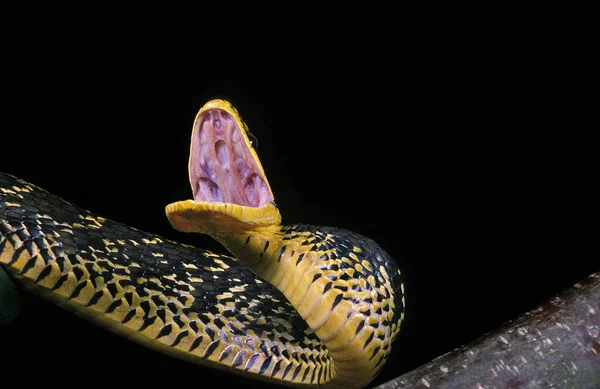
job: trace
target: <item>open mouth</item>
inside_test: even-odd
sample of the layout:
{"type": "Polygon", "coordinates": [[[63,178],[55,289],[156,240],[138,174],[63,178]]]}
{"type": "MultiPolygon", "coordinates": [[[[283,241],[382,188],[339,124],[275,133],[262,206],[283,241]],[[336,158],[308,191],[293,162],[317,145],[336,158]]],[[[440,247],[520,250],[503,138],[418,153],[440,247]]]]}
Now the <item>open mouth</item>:
{"type": "Polygon", "coordinates": [[[229,203],[252,207],[260,207],[273,201],[273,197],[271,193],[261,166],[252,150],[244,130],[240,128],[234,117],[222,109],[210,109],[200,114],[194,125],[191,147],[189,173],[194,199],[198,201],[229,203]]]}

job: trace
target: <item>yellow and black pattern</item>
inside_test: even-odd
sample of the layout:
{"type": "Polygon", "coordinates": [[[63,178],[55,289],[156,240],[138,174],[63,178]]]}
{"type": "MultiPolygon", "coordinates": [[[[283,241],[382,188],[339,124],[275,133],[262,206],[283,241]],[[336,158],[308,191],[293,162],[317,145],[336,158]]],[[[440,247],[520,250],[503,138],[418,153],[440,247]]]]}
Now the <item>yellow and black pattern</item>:
{"type": "MultiPolygon", "coordinates": [[[[276,277],[274,284],[280,288],[281,292],[256,275],[237,259],[168,240],[98,216],[65,201],[33,185],[6,174],[0,174],[0,263],[14,279],[25,287],[90,320],[130,339],[157,350],[192,362],[254,376],[283,384],[298,384],[363,386],[379,372],[387,358],[404,316],[404,293],[400,272],[392,259],[371,240],[342,229],[301,225],[281,226],[278,233],[284,245],[279,248],[279,260],[288,262],[296,270],[311,260],[310,284],[303,296],[295,295],[290,283],[276,277]],[[342,311],[346,318],[330,322],[340,323],[340,328],[331,329],[321,324],[311,329],[311,319],[318,321],[318,316],[308,316],[308,325],[293,306],[309,300],[308,292],[322,294],[316,299],[327,304],[327,317],[342,311]],[[371,370],[356,377],[351,358],[364,358],[371,370]]],[[[267,241],[263,251],[270,249],[267,241]]]]}
{"type": "MultiPolygon", "coordinates": [[[[336,306],[346,301],[351,302],[354,327],[347,322],[343,325],[355,328],[355,335],[364,330],[369,334],[361,347],[364,351],[374,339],[379,340],[379,344],[375,346],[370,357],[377,358],[374,368],[376,374],[383,365],[391,349],[391,345],[398,333],[404,317],[404,294],[401,274],[395,263],[384,250],[371,239],[340,228],[297,224],[299,225],[282,226],[283,241],[296,242],[300,253],[309,252],[318,254],[318,260],[313,268],[313,282],[320,280],[323,287],[322,296],[333,290],[332,306],[328,311],[334,311],[336,306]],[[393,293],[398,290],[402,293],[393,293]]],[[[297,266],[305,259],[303,254],[290,253],[293,265],[297,266]]],[[[287,250],[287,246],[282,249],[282,254],[287,250]]]]}
{"type": "Polygon", "coordinates": [[[279,291],[263,281],[234,258],[176,243],[94,215],[26,182],[1,173],[0,178],[0,264],[20,283],[95,322],[146,345],[188,360],[215,361],[214,367],[231,367],[265,376],[306,383],[327,379],[328,353],[316,336],[279,291]],[[322,365],[320,377],[315,375],[315,365],[322,365]]]}

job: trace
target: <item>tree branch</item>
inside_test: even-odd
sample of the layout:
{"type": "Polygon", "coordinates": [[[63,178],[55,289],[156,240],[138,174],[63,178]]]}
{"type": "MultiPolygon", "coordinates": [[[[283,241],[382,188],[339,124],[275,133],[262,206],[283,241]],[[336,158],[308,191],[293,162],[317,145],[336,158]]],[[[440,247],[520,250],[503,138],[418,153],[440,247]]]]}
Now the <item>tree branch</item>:
{"type": "Polygon", "coordinates": [[[375,389],[458,388],[462,389],[523,388],[600,388],[600,271],[572,287],[534,310],[503,326],[498,330],[454,351],[439,357],[429,363],[379,386],[375,389]]]}

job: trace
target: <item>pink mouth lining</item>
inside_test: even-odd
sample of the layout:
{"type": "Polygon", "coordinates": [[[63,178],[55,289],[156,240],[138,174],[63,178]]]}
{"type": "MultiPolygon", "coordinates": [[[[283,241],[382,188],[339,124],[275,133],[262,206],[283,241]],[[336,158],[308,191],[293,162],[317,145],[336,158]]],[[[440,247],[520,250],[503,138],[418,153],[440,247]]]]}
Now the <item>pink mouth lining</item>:
{"type": "Polygon", "coordinates": [[[204,113],[196,122],[192,138],[192,142],[190,166],[190,180],[195,201],[223,202],[253,207],[260,207],[274,200],[258,165],[248,147],[234,118],[224,111],[219,109],[212,109],[204,113]]]}

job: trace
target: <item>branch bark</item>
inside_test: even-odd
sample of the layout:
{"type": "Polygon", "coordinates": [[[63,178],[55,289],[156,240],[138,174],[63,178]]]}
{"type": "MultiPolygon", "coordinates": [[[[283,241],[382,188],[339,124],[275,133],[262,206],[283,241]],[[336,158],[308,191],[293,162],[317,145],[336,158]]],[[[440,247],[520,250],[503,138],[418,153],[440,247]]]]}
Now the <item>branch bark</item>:
{"type": "Polygon", "coordinates": [[[503,326],[498,330],[456,350],[435,359],[429,363],[379,386],[375,389],[415,389],[428,388],[443,389],[458,388],[462,389],[539,388],[586,388],[600,388],[600,272],[591,275],[584,281],[575,285],[534,310],[503,326]]]}

